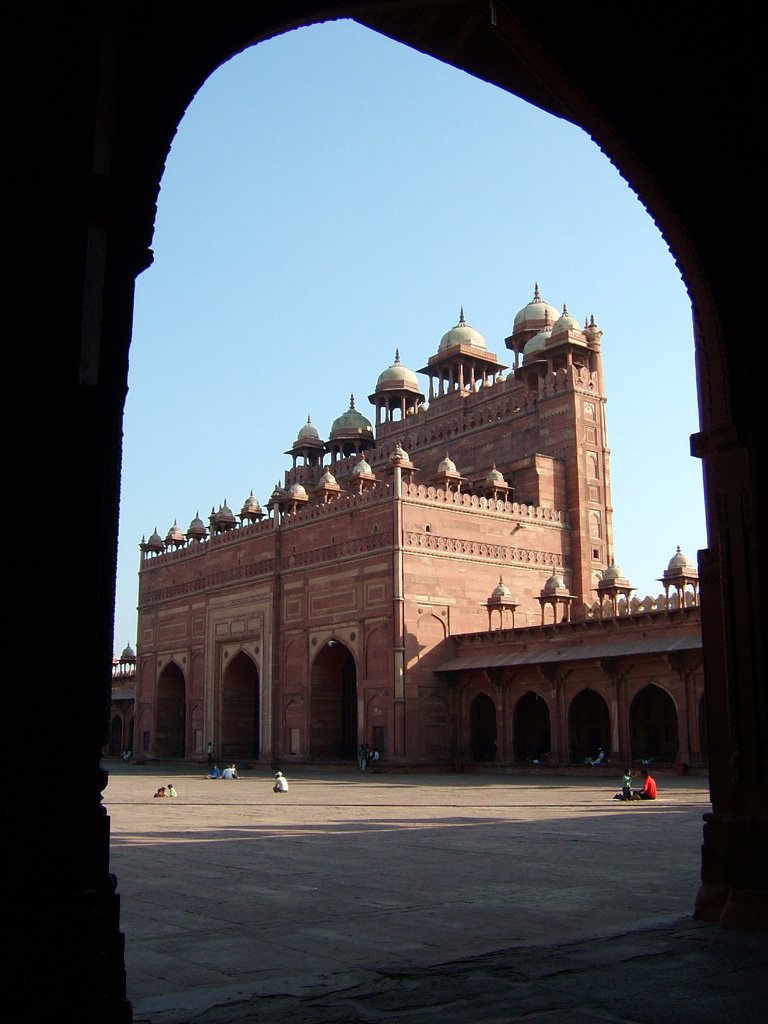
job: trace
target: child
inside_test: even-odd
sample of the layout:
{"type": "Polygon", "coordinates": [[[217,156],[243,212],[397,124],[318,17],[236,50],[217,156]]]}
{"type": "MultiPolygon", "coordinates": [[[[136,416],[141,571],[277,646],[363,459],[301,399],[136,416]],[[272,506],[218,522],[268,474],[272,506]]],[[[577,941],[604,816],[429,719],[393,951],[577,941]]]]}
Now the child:
{"type": "Polygon", "coordinates": [[[633,799],[632,786],[632,773],[630,768],[625,768],[623,772],[622,783],[622,792],[615,794],[614,799],[619,799],[624,801],[633,799]]]}

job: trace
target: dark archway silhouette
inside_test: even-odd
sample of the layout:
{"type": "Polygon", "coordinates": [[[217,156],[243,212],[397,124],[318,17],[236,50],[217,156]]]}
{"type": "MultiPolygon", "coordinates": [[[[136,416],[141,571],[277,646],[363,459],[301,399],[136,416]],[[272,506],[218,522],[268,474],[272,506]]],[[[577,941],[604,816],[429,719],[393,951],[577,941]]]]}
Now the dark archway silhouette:
{"type": "Polygon", "coordinates": [[[480,693],[474,698],[470,707],[470,733],[471,753],[474,761],[495,761],[497,754],[497,729],[496,706],[492,699],[484,693],[480,693]]]}
{"type": "Polygon", "coordinates": [[[186,710],[186,687],[183,672],[176,663],[172,662],[163,669],[158,679],[157,686],[154,755],[159,759],[169,759],[184,758],[185,752],[186,730],[185,726],[186,710]]]}
{"type": "Polygon", "coordinates": [[[529,691],[520,698],[515,707],[514,714],[514,749],[516,759],[520,761],[541,760],[550,752],[551,746],[550,713],[546,700],[535,692],[529,691]]]}
{"type": "Polygon", "coordinates": [[[354,658],[345,645],[335,640],[329,640],[317,654],[311,669],[309,751],[311,757],[324,760],[352,759],[356,756],[357,744],[357,716],[356,667],[354,658]]]}
{"type": "Polygon", "coordinates": [[[630,722],[631,754],[633,759],[650,759],[671,764],[675,762],[679,745],[677,713],[673,700],[667,692],[655,684],[649,684],[636,694],[630,707],[630,722]]]}
{"type": "Polygon", "coordinates": [[[11,76],[16,83],[14,151],[34,173],[18,175],[13,206],[23,212],[23,229],[15,233],[8,287],[27,317],[29,343],[10,347],[8,379],[34,383],[34,399],[55,431],[21,431],[9,454],[9,486],[15,495],[36,494],[43,479],[49,493],[68,496],[55,507],[58,537],[84,538],[73,564],[72,544],[28,545],[11,569],[10,586],[19,607],[39,608],[40,580],[57,574],[74,592],[41,629],[37,615],[20,616],[16,637],[19,650],[43,646],[55,658],[65,651],[78,676],[60,715],[41,720],[38,688],[20,688],[14,721],[21,735],[35,736],[43,749],[53,750],[68,736],[68,769],[44,813],[22,793],[14,837],[23,840],[23,856],[17,856],[6,920],[14,936],[8,972],[30,1018],[123,1024],[131,1021],[119,924],[119,896],[109,867],[109,826],[102,799],[107,779],[99,758],[107,740],[122,428],[135,279],[150,263],[155,206],[166,154],[186,106],[213,70],[237,51],[276,33],[317,20],[347,16],[497,85],[583,127],[617,166],[662,230],[692,296],[701,426],[691,443],[704,468],[708,547],[699,552],[712,812],[706,816],[696,917],[729,926],[767,926],[768,801],[765,787],[768,714],[765,684],[766,594],[758,568],[765,563],[766,436],[762,424],[762,378],[743,348],[744,308],[735,296],[759,294],[757,263],[743,240],[765,191],[753,130],[763,114],[756,31],[734,32],[734,12],[725,5],[666,5],[662,33],[655,18],[638,19],[631,5],[604,5],[598,19],[584,3],[559,6],[557,33],[534,3],[360,4],[339,8],[327,3],[232,4],[206,10],[205,31],[178,3],[117,5],[97,0],[86,5],[17,6],[11,13],[11,76]],[[717,141],[702,158],[702,143],[716,125],[717,141]],[[50,836],[57,836],[56,858],[50,856],[50,836]]]}
{"type": "Polygon", "coordinates": [[[221,697],[221,759],[226,760],[244,758],[255,759],[259,757],[260,702],[259,695],[259,673],[251,658],[241,650],[228,664],[222,676],[221,697]]]}
{"type": "Polygon", "coordinates": [[[575,763],[582,762],[587,758],[594,758],[601,747],[608,755],[610,751],[610,723],[608,707],[603,697],[594,691],[587,688],[576,695],[570,705],[568,716],[569,738],[569,746],[571,761],[575,763]]]}

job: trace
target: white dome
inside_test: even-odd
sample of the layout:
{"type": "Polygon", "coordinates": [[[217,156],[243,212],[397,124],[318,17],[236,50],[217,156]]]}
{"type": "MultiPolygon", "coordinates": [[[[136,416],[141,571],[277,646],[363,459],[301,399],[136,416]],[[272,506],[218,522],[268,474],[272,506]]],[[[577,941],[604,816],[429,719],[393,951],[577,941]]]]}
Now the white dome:
{"type": "Polygon", "coordinates": [[[540,330],[546,326],[551,326],[561,317],[558,310],[541,299],[538,284],[536,284],[532,301],[517,313],[514,320],[513,335],[532,330],[540,330]]]}
{"type": "Polygon", "coordinates": [[[438,352],[442,352],[459,345],[472,346],[483,350],[487,350],[486,342],[482,335],[465,322],[463,307],[462,307],[458,324],[444,334],[438,347],[438,352]]]}
{"type": "Polygon", "coordinates": [[[439,464],[437,469],[438,473],[456,473],[457,471],[455,463],[449,458],[447,453],[446,456],[439,464]]]}
{"type": "Polygon", "coordinates": [[[377,382],[377,389],[382,386],[392,387],[402,384],[414,386],[418,388],[418,381],[415,373],[411,370],[400,363],[400,359],[399,350],[396,350],[394,363],[382,372],[379,376],[377,382]]]}

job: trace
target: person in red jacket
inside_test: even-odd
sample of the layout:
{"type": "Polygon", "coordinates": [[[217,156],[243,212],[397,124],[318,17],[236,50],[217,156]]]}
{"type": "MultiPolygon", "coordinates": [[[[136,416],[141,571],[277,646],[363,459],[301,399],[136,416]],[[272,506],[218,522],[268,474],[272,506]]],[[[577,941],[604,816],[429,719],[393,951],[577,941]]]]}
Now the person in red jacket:
{"type": "Polygon", "coordinates": [[[657,797],[657,786],[655,781],[646,768],[641,771],[641,776],[643,779],[643,786],[641,790],[635,791],[635,798],[643,800],[655,800],[657,797]]]}

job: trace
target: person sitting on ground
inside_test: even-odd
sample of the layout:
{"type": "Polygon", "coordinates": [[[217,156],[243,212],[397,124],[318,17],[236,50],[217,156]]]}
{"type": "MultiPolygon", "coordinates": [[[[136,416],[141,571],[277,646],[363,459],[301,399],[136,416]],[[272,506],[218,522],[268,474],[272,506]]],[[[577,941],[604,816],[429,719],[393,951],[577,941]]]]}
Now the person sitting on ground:
{"type": "Polygon", "coordinates": [[[283,775],[281,771],[277,771],[275,774],[275,783],[273,787],[273,792],[278,793],[287,793],[289,788],[287,780],[283,775]]]}
{"type": "Polygon", "coordinates": [[[164,798],[168,796],[165,787],[160,787],[154,795],[154,798],[164,798]]]}
{"type": "Polygon", "coordinates": [[[221,776],[218,766],[214,765],[210,772],[209,779],[219,779],[221,776]]]}
{"type": "Polygon", "coordinates": [[[632,788],[632,773],[630,768],[625,768],[623,773],[622,782],[622,792],[615,794],[614,799],[619,799],[624,801],[633,799],[632,788]]]}
{"type": "Polygon", "coordinates": [[[221,777],[226,780],[231,780],[237,778],[236,770],[234,764],[229,764],[223,771],[221,777]]]}
{"type": "Polygon", "coordinates": [[[175,788],[172,783],[169,783],[166,790],[167,796],[173,798],[177,797],[177,792],[175,788]]]}
{"type": "Polygon", "coordinates": [[[657,797],[657,786],[655,781],[646,768],[641,771],[641,776],[643,779],[643,788],[634,792],[634,799],[649,800],[655,800],[657,797]]]}
{"type": "Polygon", "coordinates": [[[595,758],[591,758],[587,757],[585,760],[585,765],[590,766],[594,766],[602,764],[605,760],[605,753],[604,748],[600,747],[597,755],[595,758]]]}

